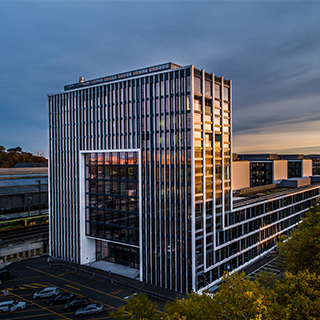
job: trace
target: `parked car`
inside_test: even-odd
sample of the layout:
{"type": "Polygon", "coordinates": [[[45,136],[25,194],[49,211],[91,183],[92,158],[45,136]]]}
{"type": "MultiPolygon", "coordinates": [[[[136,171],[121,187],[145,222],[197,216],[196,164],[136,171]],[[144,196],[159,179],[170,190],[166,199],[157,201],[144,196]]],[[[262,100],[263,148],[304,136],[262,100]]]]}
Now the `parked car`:
{"type": "Polygon", "coordinates": [[[59,288],[55,287],[47,287],[34,293],[33,298],[34,299],[46,298],[55,297],[58,295],[59,295],[60,291],[59,288]]]}
{"type": "Polygon", "coordinates": [[[0,313],[5,312],[12,312],[17,310],[21,310],[26,308],[26,302],[21,301],[21,302],[17,300],[11,299],[6,301],[0,302],[0,313]]]}
{"type": "Polygon", "coordinates": [[[4,312],[8,312],[10,311],[9,306],[10,305],[12,304],[17,300],[11,299],[9,300],[8,300],[0,302],[0,313],[4,312]]]}
{"type": "Polygon", "coordinates": [[[88,298],[84,297],[77,297],[68,303],[64,305],[63,310],[69,312],[69,311],[78,309],[82,307],[84,307],[90,304],[90,300],[88,298]]]}
{"type": "Polygon", "coordinates": [[[17,311],[22,310],[26,308],[26,302],[22,301],[18,301],[16,300],[10,307],[10,312],[12,312],[17,310],[19,310],[17,311]]]}
{"type": "Polygon", "coordinates": [[[75,299],[75,295],[71,293],[65,292],[66,293],[61,293],[58,295],[54,297],[52,297],[47,300],[47,304],[51,306],[54,305],[65,304],[74,299],[75,299]]]}
{"type": "Polygon", "coordinates": [[[95,303],[94,304],[90,304],[85,307],[84,307],[80,309],[75,312],[75,316],[80,317],[84,316],[85,315],[94,314],[98,314],[102,312],[103,312],[103,305],[95,303]]]}

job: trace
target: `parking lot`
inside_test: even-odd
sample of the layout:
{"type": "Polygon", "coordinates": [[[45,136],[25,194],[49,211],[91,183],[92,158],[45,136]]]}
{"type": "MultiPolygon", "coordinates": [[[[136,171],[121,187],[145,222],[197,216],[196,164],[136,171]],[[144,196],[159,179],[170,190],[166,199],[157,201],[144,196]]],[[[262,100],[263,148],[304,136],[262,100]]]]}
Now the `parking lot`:
{"type": "MultiPolygon", "coordinates": [[[[8,267],[11,279],[0,285],[1,293],[7,288],[9,295],[5,297],[1,294],[0,302],[7,300],[9,298],[15,299],[28,303],[26,309],[9,313],[2,313],[0,317],[2,319],[77,319],[74,312],[63,312],[63,305],[57,305],[51,306],[47,305],[47,299],[34,300],[33,295],[36,291],[46,287],[58,287],[61,292],[68,292],[80,297],[88,297],[91,303],[98,303],[103,305],[104,311],[98,315],[91,315],[85,316],[85,319],[111,319],[108,314],[109,311],[114,310],[120,306],[126,304],[127,298],[133,294],[132,291],[94,279],[54,268],[50,268],[46,262],[46,257],[31,259],[12,264],[8,267]]],[[[158,301],[158,309],[163,310],[164,301],[158,301]]]]}

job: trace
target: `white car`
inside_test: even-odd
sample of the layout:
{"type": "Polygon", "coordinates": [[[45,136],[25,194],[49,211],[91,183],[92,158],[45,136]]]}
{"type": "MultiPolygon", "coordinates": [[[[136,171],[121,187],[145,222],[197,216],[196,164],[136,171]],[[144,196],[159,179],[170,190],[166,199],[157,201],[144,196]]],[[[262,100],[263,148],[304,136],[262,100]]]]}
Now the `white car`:
{"type": "Polygon", "coordinates": [[[34,293],[33,298],[33,299],[48,298],[57,296],[60,292],[59,288],[55,287],[47,287],[34,293]]]}
{"type": "Polygon", "coordinates": [[[26,302],[21,301],[20,303],[19,301],[12,299],[6,301],[0,302],[0,313],[5,312],[12,312],[17,310],[21,310],[26,308],[26,302]]]}
{"type": "Polygon", "coordinates": [[[12,312],[17,310],[19,310],[17,311],[22,310],[26,308],[26,302],[22,301],[15,301],[10,307],[10,312],[12,312]]]}
{"type": "Polygon", "coordinates": [[[10,310],[9,306],[13,304],[16,300],[10,299],[5,301],[0,302],[0,313],[5,312],[9,312],[10,310]]]}
{"type": "Polygon", "coordinates": [[[102,312],[103,312],[103,305],[95,303],[94,304],[90,304],[85,307],[80,309],[75,312],[75,316],[80,317],[84,316],[85,315],[94,314],[98,314],[102,312]]]}

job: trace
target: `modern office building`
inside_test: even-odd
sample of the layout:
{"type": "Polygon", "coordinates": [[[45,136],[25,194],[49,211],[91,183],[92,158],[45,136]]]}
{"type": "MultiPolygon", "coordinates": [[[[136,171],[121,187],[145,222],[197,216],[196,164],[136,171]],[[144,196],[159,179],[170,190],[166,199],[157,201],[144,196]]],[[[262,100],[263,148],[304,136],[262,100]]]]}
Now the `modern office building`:
{"type": "Polygon", "coordinates": [[[301,218],[313,200],[319,197],[320,184],[251,202],[243,202],[233,207],[231,188],[232,81],[189,65],[184,67],[172,63],[160,65],[87,81],[80,77],[78,83],[65,86],[63,92],[49,95],[50,151],[50,235],[51,255],[81,264],[102,260],[138,269],[140,281],[182,292],[198,291],[211,288],[221,277],[224,271],[240,268],[271,248],[279,234],[288,232],[301,218]]]}

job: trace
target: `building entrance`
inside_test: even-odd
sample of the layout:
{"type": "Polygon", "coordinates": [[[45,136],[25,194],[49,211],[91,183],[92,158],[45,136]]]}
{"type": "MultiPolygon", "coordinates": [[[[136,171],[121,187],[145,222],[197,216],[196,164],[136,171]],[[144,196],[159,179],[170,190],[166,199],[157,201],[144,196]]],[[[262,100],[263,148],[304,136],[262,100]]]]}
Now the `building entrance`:
{"type": "Polygon", "coordinates": [[[110,243],[106,241],[96,240],[96,260],[98,261],[102,260],[130,267],[131,268],[139,269],[139,249],[133,247],[121,245],[120,244],[110,243]]]}

